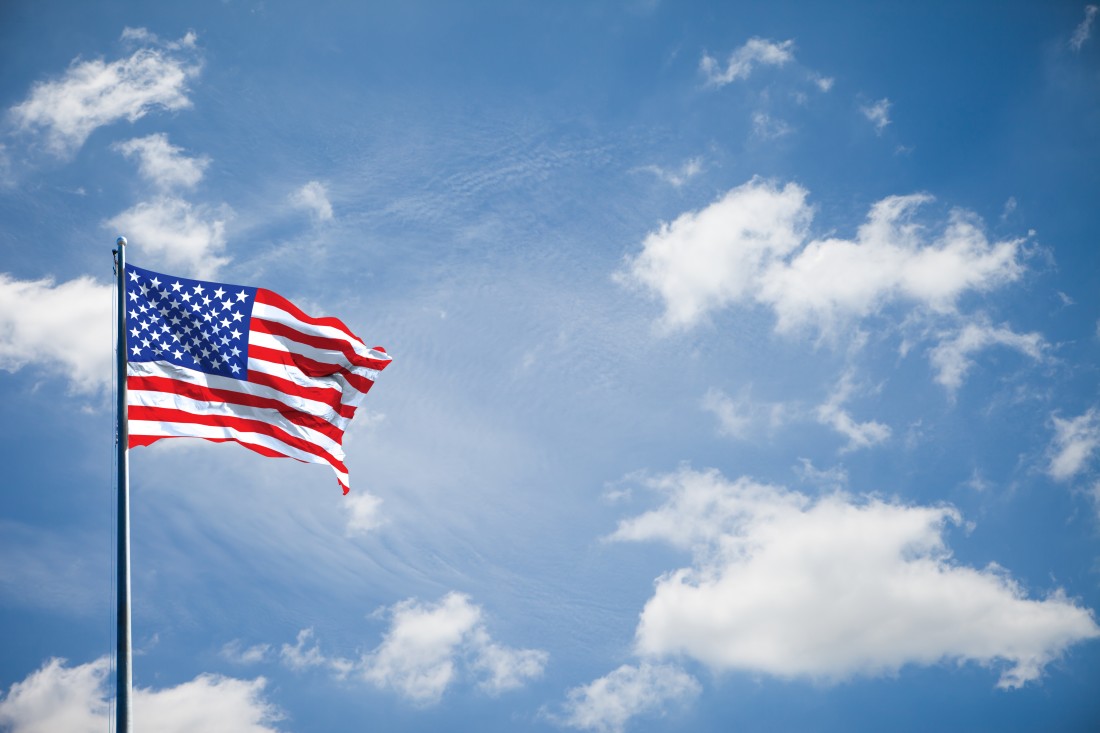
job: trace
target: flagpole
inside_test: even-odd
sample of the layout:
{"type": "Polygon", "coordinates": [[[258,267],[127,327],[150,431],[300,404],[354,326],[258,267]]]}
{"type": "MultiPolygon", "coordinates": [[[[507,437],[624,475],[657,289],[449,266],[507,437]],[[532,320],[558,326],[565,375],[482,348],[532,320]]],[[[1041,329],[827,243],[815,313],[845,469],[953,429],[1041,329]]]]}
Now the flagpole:
{"type": "Polygon", "coordinates": [[[116,428],[118,507],[117,530],[117,616],[116,659],[116,733],[132,733],[131,707],[132,663],[130,599],[131,594],[129,511],[127,391],[126,381],[128,356],[126,349],[125,254],[126,238],[119,236],[116,242],[115,257],[117,282],[117,320],[116,365],[117,379],[116,428]]]}

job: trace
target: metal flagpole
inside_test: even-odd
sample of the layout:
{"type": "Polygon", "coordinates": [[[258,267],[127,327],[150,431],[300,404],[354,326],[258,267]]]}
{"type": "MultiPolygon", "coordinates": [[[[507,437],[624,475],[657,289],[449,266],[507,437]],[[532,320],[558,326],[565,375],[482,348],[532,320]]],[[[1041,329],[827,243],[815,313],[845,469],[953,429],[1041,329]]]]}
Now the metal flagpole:
{"type": "Polygon", "coordinates": [[[116,242],[115,256],[117,283],[117,341],[116,346],[117,392],[116,417],[118,510],[117,529],[117,638],[116,661],[116,733],[132,733],[131,706],[132,666],[130,597],[131,593],[129,513],[127,393],[126,381],[128,356],[126,349],[125,258],[126,238],[119,236],[116,242]]]}

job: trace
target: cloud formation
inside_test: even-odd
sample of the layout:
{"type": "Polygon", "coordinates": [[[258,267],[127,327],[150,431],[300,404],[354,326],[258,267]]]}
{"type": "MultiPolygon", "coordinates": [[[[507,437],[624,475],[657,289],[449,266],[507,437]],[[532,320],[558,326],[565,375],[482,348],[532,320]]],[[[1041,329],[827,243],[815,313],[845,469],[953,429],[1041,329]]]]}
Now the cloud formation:
{"type": "Polygon", "coordinates": [[[1070,46],[1075,52],[1079,51],[1091,36],[1092,27],[1096,16],[1100,7],[1093,5],[1087,5],[1085,9],[1085,16],[1081,23],[1076,27],[1070,41],[1070,46]]]}
{"type": "MultiPolygon", "coordinates": [[[[75,60],[58,80],[36,82],[25,100],[11,108],[10,115],[20,130],[44,132],[47,149],[64,158],[79,149],[94,130],[122,119],[134,122],[156,109],[176,111],[190,106],[187,83],[199,73],[199,64],[192,59],[195,37],[190,33],[184,40],[161,48],[140,48],[128,57],[107,63],[101,59],[86,61],[75,60]]],[[[127,29],[122,37],[139,40],[141,29],[127,29]]],[[[156,40],[150,33],[143,40],[156,40]]]]}
{"type": "Polygon", "coordinates": [[[65,377],[75,392],[94,393],[111,383],[113,346],[111,331],[114,293],[111,285],[99,283],[86,276],[55,285],[52,279],[22,281],[0,272],[0,368],[11,372],[32,364],[51,375],[65,377]]]}
{"type": "Polygon", "coordinates": [[[105,222],[107,226],[128,238],[133,250],[139,253],[142,266],[162,267],[172,274],[187,275],[204,279],[215,277],[220,268],[230,261],[222,255],[225,248],[225,225],[229,213],[224,207],[216,211],[204,206],[196,206],[185,200],[171,195],[162,195],[150,201],[141,202],[105,222]]]}
{"type": "Polygon", "coordinates": [[[875,203],[853,239],[809,237],[813,209],[807,202],[808,191],[792,182],[782,187],[755,177],[701,210],[688,212],[646,236],[640,253],[628,258],[615,280],[659,295],[666,308],[660,322],[665,329],[685,329],[696,325],[711,313],[736,304],[762,304],[775,312],[778,332],[788,332],[808,324],[828,333],[845,320],[863,318],[894,302],[908,302],[931,312],[950,313],[963,293],[986,291],[1018,278],[1024,269],[1019,261],[1021,239],[989,243],[976,216],[955,209],[940,233],[934,235],[913,221],[919,207],[932,199],[926,195],[892,196],[875,203]]]}
{"type": "Polygon", "coordinates": [[[128,158],[137,157],[139,164],[139,173],[146,179],[162,190],[177,188],[193,188],[200,182],[210,162],[208,157],[195,158],[184,155],[182,148],[169,144],[166,133],[159,133],[140,138],[136,138],[111,146],[128,158]]]}
{"type": "Polygon", "coordinates": [[[999,345],[1014,349],[1036,360],[1041,360],[1046,343],[1041,334],[1034,332],[1023,334],[1016,333],[1007,326],[995,327],[986,322],[969,322],[950,337],[943,340],[930,351],[930,361],[936,372],[935,380],[953,394],[961,387],[967,374],[973,365],[972,355],[988,347],[999,345]]]}
{"type": "Polygon", "coordinates": [[[697,175],[703,171],[702,159],[697,157],[686,161],[677,169],[668,169],[655,165],[642,166],[639,170],[651,173],[659,179],[677,188],[682,186],[697,175]]]}
{"type": "Polygon", "coordinates": [[[669,665],[657,665],[644,662],[638,666],[624,665],[589,684],[569,690],[560,722],[574,728],[602,733],[620,733],[630,719],[641,715],[661,713],[668,704],[688,702],[701,692],[701,687],[695,679],[677,667],[669,665]]]}
{"type": "Polygon", "coordinates": [[[826,401],[816,409],[816,417],[821,424],[828,426],[848,439],[847,445],[841,451],[847,452],[876,445],[887,440],[892,432],[889,426],[875,421],[857,422],[843,406],[853,394],[855,389],[851,374],[846,373],[826,401]]]}
{"type": "Polygon", "coordinates": [[[327,189],[321,182],[313,180],[307,183],[293,193],[290,198],[291,203],[295,206],[309,211],[312,216],[319,221],[330,221],[333,217],[333,209],[328,197],[327,189]]]}
{"type": "MultiPolygon", "coordinates": [[[[133,695],[133,716],[137,728],[167,733],[182,733],[200,730],[211,733],[276,733],[275,724],[282,719],[282,713],[263,696],[266,681],[261,677],[249,681],[215,675],[203,674],[188,682],[166,689],[136,688],[133,695]]],[[[90,663],[69,667],[64,660],[52,659],[22,681],[14,683],[0,702],[0,728],[11,733],[37,733],[45,731],[65,731],[69,733],[98,733],[109,728],[110,699],[114,694],[107,689],[110,671],[110,660],[104,657],[90,663]]]]}
{"type": "Polygon", "coordinates": [[[1085,469],[1100,446],[1100,412],[1096,408],[1092,408],[1080,416],[1070,419],[1062,419],[1055,415],[1050,416],[1056,433],[1049,448],[1050,457],[1048,471],[1055,480],[1064,481],[1070,479],[1085,469]]]}
{"type": "Polygon", "coordinates": [[[1100,636],[1093,614],[1057,590],[1035,600],[1001,567],[971,568],[954,562],[944,537],[947,526],[962,521],[958,511],[948,506],[910,506],[871,497],[859,499],[842,492],[816,497],[742,478],[730,482],[715,471],[697,472],[686,468],[647,482],[666,497],[661,507],[621,522],[611,539],[626,541],[660,540],[693,553],[693,565],[659,577],[654,594],[644,607],[636,632],[636,652],[646,659],[686,656],[717,670],[737,670],[832,683],[863,675],[895,674],[904,666],[970,661],[1001,669],[997,687],[1016,688],[1038,679],[1047,664],[1059,658],[1071,645],[1100,636]]]}
{"type": "Polygon", "coordinates": [[[755,37],[750,39],[742,46],[733,51],[728,58],[724,70],[718,60],[708,54],[704,54],[700,62],[699,69],[706,78],[708,86],[721,87],[737,80],[748,78],[756,66],[761,65],[781,66],[793,60],[793,39],[777,43],[766,39],[755,37]]]}
{"type": "Polygon", "coordinates": [[[881,134],[885,128],[891,123],[889,116],[889,111],[891,104],[890,99],[884,98],[869,105],[861,106],[861,111],[864,115],[874,126],[877,134],[881,134]]]}

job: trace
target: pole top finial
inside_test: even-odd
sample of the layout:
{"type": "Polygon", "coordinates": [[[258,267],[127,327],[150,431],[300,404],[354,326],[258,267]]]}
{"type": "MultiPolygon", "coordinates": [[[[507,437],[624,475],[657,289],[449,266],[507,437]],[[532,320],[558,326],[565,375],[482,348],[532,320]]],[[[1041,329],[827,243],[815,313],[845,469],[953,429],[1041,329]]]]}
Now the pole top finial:
{"type": "Polygon", "coordinates": [[[127,245],[127,239],[123,236],[119,236],[116,241],[116,244],[123,247],[127,245]]]}

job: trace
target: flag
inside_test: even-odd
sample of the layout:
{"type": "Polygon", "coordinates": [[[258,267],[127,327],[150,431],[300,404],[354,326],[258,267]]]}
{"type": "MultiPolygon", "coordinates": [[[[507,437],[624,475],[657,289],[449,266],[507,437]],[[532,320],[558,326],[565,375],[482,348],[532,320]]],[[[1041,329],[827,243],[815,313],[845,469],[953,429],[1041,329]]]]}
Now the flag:
{"type": "Polygon", "coordinates": [[[167,437],[195,437],[218,442],[234,441],[265,456],[284,457],[332,466],[345,495],[350,486],[342,446],[343,434],[359,405],[390,358],[382,347],[367,348],[339,319],[310,317],[280,295],[265,289],[168,276],[126,264],[127,409],[130,447],[148,445],[167,437]]]}

